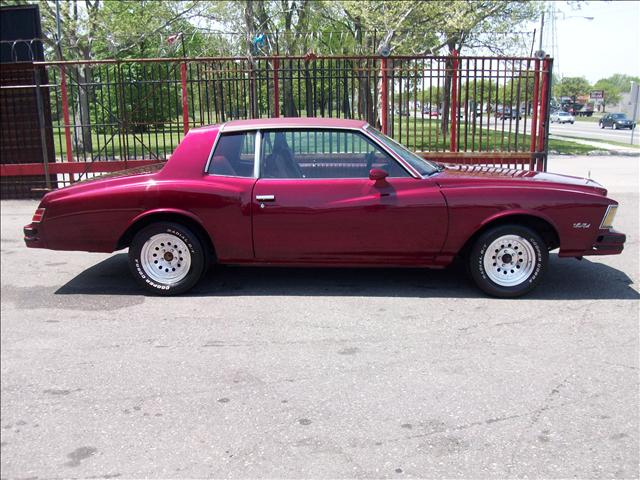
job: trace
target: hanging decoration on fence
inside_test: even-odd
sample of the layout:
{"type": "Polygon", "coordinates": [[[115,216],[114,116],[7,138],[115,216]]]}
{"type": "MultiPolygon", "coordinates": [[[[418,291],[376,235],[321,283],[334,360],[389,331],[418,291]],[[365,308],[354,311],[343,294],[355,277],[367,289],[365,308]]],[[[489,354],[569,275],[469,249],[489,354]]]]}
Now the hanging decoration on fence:
{"type": "Polygon", "coordinates": [[[259,33],[261,34],[255,36],[252,42],[254,50],[253,54],[257,54],[262,52],[265,45],[266,39],[266,37],[264,33],[259,33]]]}

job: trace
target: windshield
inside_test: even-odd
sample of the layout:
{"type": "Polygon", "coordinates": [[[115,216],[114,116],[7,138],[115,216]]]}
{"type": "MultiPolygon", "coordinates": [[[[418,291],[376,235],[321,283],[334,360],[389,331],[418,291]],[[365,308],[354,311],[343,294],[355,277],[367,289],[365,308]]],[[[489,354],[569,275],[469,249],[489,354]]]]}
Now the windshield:
{"type": "Polygon", "coordinates": [[[559,116],[570,116],[570,114],[566,112],[561,112],[560,111],[559,116]]]}
{"type": "Polygon", "coordinates": [[[440,170],[435,164],[424,159],[389,137],[368,125],[367,130],[370,133],[387,148],[395,153],[414,168],[421,176],[428,176],[440,170]]]}
{"type": "Polygon", "coordinates": [[[624,119],[626,118],[625,114],[621,113],[617,113],[619,114],[614,114],[613,113],[612,118],[619,119],[624,119]]]}

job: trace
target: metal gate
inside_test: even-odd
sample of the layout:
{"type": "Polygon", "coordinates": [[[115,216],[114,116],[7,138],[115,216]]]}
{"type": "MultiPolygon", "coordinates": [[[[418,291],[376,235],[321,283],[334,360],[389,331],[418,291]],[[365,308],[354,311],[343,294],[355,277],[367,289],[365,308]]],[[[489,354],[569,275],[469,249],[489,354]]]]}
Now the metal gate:
{"type": "MultiPolygon", "coordinates": [[[[14,155],[21,140],[3,139],[1,174],[3,197],[15,196],[15,186],[29,176],[37,176],[39,184],[29,191],[35,197],[43,190],[58,188],[89,176],[164,161],[191,127],[238,119],[289,116],[353,118],[365,120],[423,156],[450,163],[468,163],[526,169],[545,169],[552,59],[462,56],[455,53],[451,56],[360,56],[234,57],[46,62],[23,63],[21,67],[46,75],[44,83],[35,81],[20,86],[45,100],[28,106],[37,109],[38,126],[27,127],[43,132],[39,150],[32,152],[32,160],[26,164],[14,155]]],[[[12,94],[18,87],[2,83],[2,122],[12,122],[21,97],[12,94]]]]}

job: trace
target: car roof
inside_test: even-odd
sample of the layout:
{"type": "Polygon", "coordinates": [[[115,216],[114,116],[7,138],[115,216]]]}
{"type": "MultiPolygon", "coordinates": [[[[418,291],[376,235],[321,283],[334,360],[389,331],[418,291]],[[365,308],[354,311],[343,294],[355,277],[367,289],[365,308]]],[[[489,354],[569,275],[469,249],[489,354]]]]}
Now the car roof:
{"type": "Polygon", "coordinates": [[[222,124],[203,127],[198,127],[204,129],[221,128],[225,131],[235,131],[247,129],[268,128],[330,128],[353,129],[362,129],[368,125],[367,121],[350,119],[332,118],[306,117],[280,117],[278,118],[264,118],[240,120],[233,120],[222,124]]]}

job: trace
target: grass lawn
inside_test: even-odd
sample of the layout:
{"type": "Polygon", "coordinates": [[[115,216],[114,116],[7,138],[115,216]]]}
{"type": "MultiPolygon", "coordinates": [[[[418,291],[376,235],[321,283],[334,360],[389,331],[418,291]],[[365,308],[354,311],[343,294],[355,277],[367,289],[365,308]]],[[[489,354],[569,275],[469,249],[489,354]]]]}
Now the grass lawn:
{"type": "MultiPolygon", "coordinates": [[[[475,125],[475,136],[472,124],[466,125],[463,121],[459,127],[460,134],[458,144],[460,151],[491,152],[497,152],[504,151],[529,153],[531,137],[522,133],[517,134],[513,132],[509,133],[508,122],[505,122],[505,130],[503,134],[501,122],[497,123],[499,130],[493,130],[475,125]]],[[[418,119],[417,123],[412,119],[404,119],[400,130],[400,122],[396,121],[394,125],[394,138],[415,151],[449,151],[449,135],[445,138],[438,132],[438,120],[424,120],[418,119]]],[[[584,154],[594,150],[594,147],[570,141],[549,139],[549,150],[564,154],[584,154]]],[[[515,120],[512,124],[512,129],[515,129],[515,120]]],[[[496,125],[492,121],[492,126],[496,125]]]]}
{"type": "Polygon", "coordinates": [[[599,112],[594,112],[593,116],[587,117],[577,116],[575,117],[576,121],[577,122],[579,122],[598,123],[604,114],[603,114],[599,112]]]}
{"type": "MultiPolygon", "coordinates": [[[[91,151],[84,152],[73,142],[72,149],[77,160],[109,160],[126,158],[133,159],[166,158],[170,155],[184,136],[181,126],[174,124],[163,129],[133,134],[121,135],[115,129],[102,132],[92,129],[91,135],[92,141],[91,151]]],[[[468,124],[462,118],[459,128],[458,146],[460,151],[479,152],[529,152],[530,136],[523,133],[509,132],[509,122],[504,122],[504,133],[502,129],[502,122],[497,121],[497,130],[478,125],[468,124]]],[[[443,136],[439,129],[439,121],[435,119],[419,119],[405,118],[401,120],[396,117],[393,129],[393,137],[411,149],[418,151],[439,152],[448,152],[450,148],[450,135],[443,136]]],[[[549,150],[565,154],[583,154],[593,150],[593,147],[569,141],[551,139],[549,143],[549,150]]],[[[55,154],[58,160],[66,160],[66,146],[63,128],[58,125],[53,126],[55,154]]],[[[515,120],[510,124],[515,130],[515,120]]],[[[494,129],[496,125],[492,120],[491,125],[494,129]]]]}
{"type": "MultiPolygon", "coordinates": [[[[562,137],[579,140],[584,140],[602,143],[606,144],[619,146],[636,149],[640,150],[640,145],[633,145],[627,142],[623,142],[606,140],[594,139],[593,140],[563,134],[562,137]]],[[[589,147],[592,149],[594,147],[589,147]]],[[[552,141],[554,140],[550,140],[550,142],[552,141]]],[[[572,143],[574,142],[569,142],[572,143]]]]}

